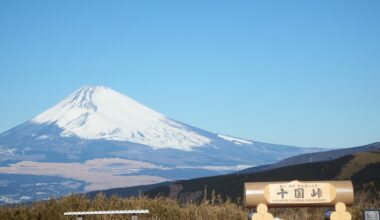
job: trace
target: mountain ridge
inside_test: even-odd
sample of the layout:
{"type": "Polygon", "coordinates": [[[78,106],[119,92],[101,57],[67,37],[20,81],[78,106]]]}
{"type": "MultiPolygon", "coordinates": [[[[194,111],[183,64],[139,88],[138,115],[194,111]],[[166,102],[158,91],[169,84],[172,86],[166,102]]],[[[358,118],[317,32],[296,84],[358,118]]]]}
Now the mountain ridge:
{"type": "MultiPolygon", "coordinates": [[[[277,162],[285,158],[299,154],[318,151],[323,149],[311,148],[303,148],[291,146],[266,143],[234,137],[230,135],[213,133],[175,120],[148,108],[124,95],[105,87],[90,87],[86,86],[79,89],[57,104],[28,121],[5,132],[0,135],[0,174],[40,175],[59,176],[84,182],[86,190],[105,189],[119,187],[135,186],[139,183],[153,184],[158,182],[218,175],[236,171],[244,168],[277,162]],[[96,164],[95,161],[101,161],[107,158],[106,163],[96,164]]],[[[9,196],[15,199],[11,201],[19,201],[19,194],[15,193],[9,196]]],[[[35,198],[32,190],[30,197],[35,198]]]]}

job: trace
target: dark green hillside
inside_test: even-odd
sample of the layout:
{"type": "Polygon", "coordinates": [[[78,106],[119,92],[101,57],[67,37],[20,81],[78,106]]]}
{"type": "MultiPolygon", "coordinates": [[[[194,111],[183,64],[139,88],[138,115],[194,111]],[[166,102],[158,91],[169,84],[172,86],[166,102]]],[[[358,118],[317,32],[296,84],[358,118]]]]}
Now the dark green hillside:
{"type": "MultiPolygon", "coordinates": [[[[138,187],[113,189],[104,191],[106,195],[110,196],[114,194],[127,197],[133,195],[137,195],[139,191],[152,198],[162,196],[180,200],[181,201],[194,201],[203,199],[205,190],[207,193],[207,197],[210,198],[214,195],[219,195],[223,198],[230,198],[237,201],[243,197],[243,186],[245,182],[276,181],[285,181],[298,180],[302,181],[321,180],[343,180],[352,179],[356,191],[361,190],[369,186],[373,189],[380,188],[380,175],[377,173],[380,168],[380,153],[376,151],[374,152],[362,152],[344,156],[334,160],[296,165],[278,168],[247,174],[240,173],[227,175],[208,177],[172,182],[163,183],[159,185],[142,186],[138,187]]],[[[95,193],[90,194],[95,196],[95,193]]]]}
{"type": "Polygon", "coordinates": [[[208,177],[186,180],[161,183],[151,185],[112,189],[88,193],[92,197],[102,191],[106,196],[117,195],[125,197],[135,196],[142,193],[152,197],[159,195],[167,196],[171,198],[178,198],[184,200],[190,200],[199,199],[205,189],[210,193],[214,192],[234,199],[242,197],[242,187],[244,182],[249,181],[272,181],[309,180],[317,180],[352,179],[357,188],[363,187],[372,181],[375,185],[379,183],[378,178],[374,171],[365,167],[370,164],[375,164],[380,162],[380,142],[357,147],[306,154],[288,158],[277,163],[249,168],[233,174],[227,175],[208,177]],[[358,175],[363,175],[363,179],[359,178],[358,175]]]}
{"type": "Polygon", "coordinates": [[[374,190],[378,191],[379,189],[380,191],[380,163],[376,163],[374,164],[370,164],[366,166],[352,177],[352,181],[358,185],[360,186],[366,184],[374,190]]]}
{"type": "Polygon", "coordinates": [[[297,165],[286,167],[250,174],[239,174],[218,176],[180,181],[174,183],[168,186],[163,186],[146,192],[150,197],[154,197],[160,195],[172,197],[176,197],[181,200],[198,199],[202,197],[194,197],[197,195],[202,195],[202,192],[206,189],[210,197],[213,190],[217,194],[223,195],[224,198],[230,198],[234,200],[243,197],[243,186],[245,182],[277,181],[306,180],[331,180],[336,178],[340,174],[342,167],[355,157],[352,154],[332,161],[297,165]]]}

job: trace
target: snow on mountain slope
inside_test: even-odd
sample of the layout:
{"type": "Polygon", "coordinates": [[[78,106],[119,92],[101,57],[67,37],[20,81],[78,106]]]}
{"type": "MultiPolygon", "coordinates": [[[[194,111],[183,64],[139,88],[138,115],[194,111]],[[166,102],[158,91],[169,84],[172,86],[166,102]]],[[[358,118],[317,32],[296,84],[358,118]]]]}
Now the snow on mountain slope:
{"type": "Polygon", "coordinates": [[[225,140],[232,142],[236,144],[254,144],[251,142],[243,139],[237,138],[230,136],[220,134],[217,136],[225,140]]]}
{"type": "Polygon", "coordinates": [[[32,119],[30,122],[38,124],[54,124],[63,129],[61,136],[71,136],[75,135],[84,139],[99,139],[123,141],[127,141],[142,144],[156,148],[171,148],[189,151],[194,147],[201,146],[210,143],[209,139],[193,131],[184,125],[176,122],[153,110],[146,107],[134,100],[109,88],[101,86],[84,86],[56,105],[32,119]]]}

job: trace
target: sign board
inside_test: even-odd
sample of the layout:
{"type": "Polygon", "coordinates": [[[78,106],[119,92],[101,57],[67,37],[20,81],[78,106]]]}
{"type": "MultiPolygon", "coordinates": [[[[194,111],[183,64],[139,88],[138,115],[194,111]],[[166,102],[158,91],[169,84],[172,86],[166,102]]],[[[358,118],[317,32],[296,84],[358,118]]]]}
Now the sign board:
{"type": "Polygon", "coordinates": [[[338,202],[342,202],[346,204],[352,204],[353,200],[353,187],[351,181],[293,181],[289,182],[259,182],[245,183],[245,197],[244,199],[246,207],[250,208],[255,207],[260,203],[272,206],[292,206],[296,205],[300,206],[305,205],[305,206],[324,205],[334,205],[338,202]]]}
{"type": "Polygon", "coordinates": [[[363,219],[366,220],[380,220],[380,215],[379,210],[364,210],[363,213],[363,219]]]}
{"type": "Polygon", "coordinates": [[[334,197],[335,193],[335,188],[331,184],[325,183],[301,183],[297,181],[292,181],[294,182],[285,183],[271,184],[267,185],[265,191],[268,191],[267,196],[268,195],[267,199],[270,204],[274,204],[278,203],[282,204],[286,203],[290,204],[307,203],[330,203],[334,197]]]}

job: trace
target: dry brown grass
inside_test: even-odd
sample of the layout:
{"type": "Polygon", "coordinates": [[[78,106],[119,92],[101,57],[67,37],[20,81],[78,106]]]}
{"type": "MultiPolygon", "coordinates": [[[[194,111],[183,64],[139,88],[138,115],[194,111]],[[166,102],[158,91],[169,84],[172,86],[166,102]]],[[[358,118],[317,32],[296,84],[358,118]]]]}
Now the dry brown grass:
{"type": "Polygon", "coordinates": [[[350,179],[354,174],[362,169],[367,165],[380,162],[380,152],[362,152],[354,154],[354,158],[343,167],[341,173],[336,179],[341,180],[343,180],[350,179]]]}
{"type": "MultiPolygon", "coordinates": [[[[249,210],[244,209],[241,204],[235,203],[228,200],[223,202],[218,196],[214,196],[210,199],[204,199],[201,203],[190,202],[192,203],[181,204],[174,200],[166,198],[161,198],[151,199],[141,196],[133,198],[125,199],[116,196],[107,198],[100,194],[94,200],[81,195],[74,195],[58,199],[54,199],[44,202],[36,202],[30,205],[4,206],[0,208],[0,220],[6,220],[10,219],[19,220],[64,220],[75,219],[68,217],[64,217],[63,213],[67,211],[111,210],[136,209],[149,209],[151,214],[141,216],[140,219],[145,220],[236,220],[247,219],[247,214],[249,210]]],[[[325,208],[287,208],[269,209],[273,214],[281,219],[312,220],[324,219],[323,215],[325,208]]],[[[349,209],[355,219],[361,219],[361,213],[363,209],[374,208],[380,208],[380,197],[371,193],[361,193],[356,196],[356,200],[354,206],[350,207],[349,209]]],[[[106,217],[105,216],[89,217],[85,219],[110,219],[114,220],[127,219],[126,216],[115,215],[106,217]]]]}

